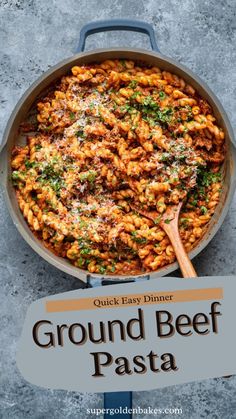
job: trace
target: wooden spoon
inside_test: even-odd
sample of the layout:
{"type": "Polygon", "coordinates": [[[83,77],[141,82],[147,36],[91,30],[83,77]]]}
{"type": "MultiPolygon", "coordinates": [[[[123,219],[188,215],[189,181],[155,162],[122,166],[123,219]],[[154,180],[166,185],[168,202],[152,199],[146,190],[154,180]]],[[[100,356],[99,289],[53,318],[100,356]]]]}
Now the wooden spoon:
{"type": "MultiPolygon", "coordinates": [[[[184,278],[188,278],[197,277],[197,274],[186,252],[181,239],[178,226],[179,215],[182,205],[182,201],[178,205],[174,205],[168,206],[166,210],[162,215],[159,225],[160,225],[167,235],[173,247],[182,273],[184,278]]],[[[147,218],[155,222],[155,220],[161,215],[156,211],[147,211],[139,209],[136,205],[130,204],[130,207],[137,212],[147,218]]]]}

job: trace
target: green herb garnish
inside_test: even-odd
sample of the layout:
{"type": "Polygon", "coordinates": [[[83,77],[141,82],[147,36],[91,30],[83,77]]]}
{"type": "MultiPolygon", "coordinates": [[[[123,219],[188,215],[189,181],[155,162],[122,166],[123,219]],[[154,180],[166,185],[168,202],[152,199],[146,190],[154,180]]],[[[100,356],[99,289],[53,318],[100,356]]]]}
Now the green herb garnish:
{"type": "Polygon", "coordinates": [[[87,182],[93,183],[95,181],[97,174],[97,172],[92,170],[87,171],[89,172],[81,173],[79,175],[80,181],[84,182],[85,181],[89,181],[87,182]]]}
{"type": "Polygon", "coordinates": [[[202,206],[200,207],[201,213],[205,215],[208,211],[208,209],[204,206],[202,206]]]}
{"type": "Polygon", "coordinates": [[[25,167],[28,169],[35,167],[37,164],[35,161],[25,160],[24,164],[25,162],[25,167]]]}
{"type": "Polygon", "coordinates": [[[170,154],[166,152],[167,153],[162,153],[161,157],[161,161],[166,161],[170,158],[170,154]]]}
{"type": "MultiPolygon", "coordinates": [[[[53,161],[52,159],[52,163],[47,164],[46,166],[41,169],[41,173],[37,180],[42,183],[49,183],[49,184],[56,193],[58,196],[61,189],[64,185],[64,181],[62,177],[63,171],[64,170],[60,169],[56,170],[54,167],[53,161]]],[[[56,160],[54,160],[54,164],[55,163],[59,162],[56,160]]]]}
{"type": "Polygon", "coordinates": [[[69,116],[71,120],[74,120],[75,118],[75,114],[72,112],[70,112],[69,116]]]}
{"type": "Polygon", "coordinates": [[[78,131],[74,134],[78,137],[85,138],[85,135],[83,130],[80,130],[78,131]]]}
{"type": "Polygon", "coordinates": [[[136,88],[136,87],[138,83],[138,81],[137,80],[133,80],[129,83],[128,87],[133,89],[136,88]]]}
{"type": "Polygon", "coordinates": [[[84,260],[81,256],[77,261],[79,267],[82,268],[84,264],[84,260]]]}
{"type": "Polygon", "coordinates": [[[115,272],[116,268],[115,264],[110,268],[111,272],[115,272]]]}
{"type": "Polygon", "coordinates": [[[106,267],[105,267],[101,265],[99,268],[99,272],[102,274],[106,273],[106,267]]]}
{"type": "Polygon", "coordinates": [[[155,223],[156,225],[160,223],[162,216],[161,214],[152,221],[154,221],[154,225],[155,223]]]}
{"type": "Polygon", "coordinates": [[[124,59],[121,59],[120,62],[122,66],[126,69],[127,67],[126,68],[126,63],[124,59]]]}
{"type": "Polygon", "coordinates": [[[17,171],[13,171],[11,176],[12,180],[19,180],[20,178],[19,172],[17,171]]]}
{"type": "Polygon", "coordinates": [[[198,185],[200,186],[204,186],[208,187],[213,183],[219,182],[222,178],[222,174],[219,172],[214,173],[216,172],[207,171],[206,169],[202,168],[198,168],[198,185]]]}
{"type": "Polygon", "coordinates": [[[159,95],[160,99],[164,99],[166,96],[165,92],[161,91],[160,90],[159,95]]]}
{"type": "Polygon", "coordinates": [[[85,247],[80,251],[81,255],[85,255],[90,254],[91,250],[92,249],[88,248],[85,247]]]}
{"type": "Polygon", "coordinates": [[[134,232],[131,232],[132,237],[133,241],[134,241],[139,244],[145,244],[147,242],[146,238],[142,237],[137,237],[137,231],[132,231],[134,232]]]}
{"type": "Polygon", "coordinates": [[[189,218],[182,218],[181,217],[180,222],[185,228],[187,226],[189,222],[189,218]]]}

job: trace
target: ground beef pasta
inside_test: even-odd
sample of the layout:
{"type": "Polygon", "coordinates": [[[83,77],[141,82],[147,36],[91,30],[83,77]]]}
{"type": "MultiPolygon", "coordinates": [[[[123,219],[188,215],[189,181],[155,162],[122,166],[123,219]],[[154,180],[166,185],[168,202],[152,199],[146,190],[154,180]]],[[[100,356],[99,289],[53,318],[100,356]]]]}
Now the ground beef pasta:
{"type": "Polygon", "coordinates": [[[63,77],[55,88],[37,104],[37,122],[33,135],[28,132],[26,146],[15,146],[12,152],[12,177],[21,211],[30,227],[44,244],[56,254],[69,260],[77,267],[101,274],[134,274],[155,270],[174,261],[175,255],[167,236],[159,225],[163,213],[169,205],[184,201],[180,217],[180,233],[186,249],[190,250],[202,236],[219,200],[222,181],[221,176],[221,167],[224,160],[224,133],[217,123],[209,105],[190,85],[175,75],[155,67],[149,67],[127,60],[109,60],[99,64],[73,67],[70,75],[63,77]],[[156,210],[159,214],[154,223],[132,210],[132,204],[144,210],[156,210]]]}

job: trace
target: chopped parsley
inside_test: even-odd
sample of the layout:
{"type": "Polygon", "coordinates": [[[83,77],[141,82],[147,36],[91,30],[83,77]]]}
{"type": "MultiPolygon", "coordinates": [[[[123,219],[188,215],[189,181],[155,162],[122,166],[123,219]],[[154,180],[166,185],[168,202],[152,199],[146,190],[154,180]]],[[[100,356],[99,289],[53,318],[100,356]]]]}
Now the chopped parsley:
{"type": "Polygon", "coordinates": [[[25,160],[24,164],[25,162],[25,167],[28,169],[35,167],[37,164],[35,161],[25,160]]]}
{"type": "Polygon", "coordinates": [[[141,108],[141,110],[144,115],[145,116],[150,118],[150,117],[156,122],[164,124],[168,124],[170,123],[172,118],[173,110],[172,108],[168,108],[160,109],[159,105],[153,100],[151,96],[147,96],[142,103],[141,108]]]}
{"type": "Polygon", "coordinates": [[[19,172],[17,171],[13,171],[11,176],[12,180],[19,180],[20,178],[19,172]]]}
{"type": "Polygon", "coordinates": [[[166,108],[162,110],[159,110],[156,114],[156,119],[165,124],[169,124],[171,121],[172,116],[173,112],[173,109],[171,108],[166,108]]]}
{"type": "Polygon", "coordinates": [[[116,265],[114,263],[110,269],[111,272],[114,273],[116,269],[116,265]]]}
{"type": "Polygon", "coordinates": [[[155,223],[156,225],[160,223],[162,216],[161,214],[152,221],[154,221],[154,225],[155,223]]]}
{"type": "Polygon", "coordinates": [[[84,228],[85,226],[85,228],[89,225],[83,220],[82,219],[79,223],[79,227],[82,228],[84,228]]]}
{"type": "Polygon", "coordinates": [[[55,170],[53,163],[54,163],[58,162],[54,160],[52,163],[48,163],[45,167],[41,168],[40,169],[41,173],[37,180],[40,182],[45,183],[49,183],[52,188],[56,193],[58,196],[61,189],[64,185],[64,181],[62,177],[63,171],[62,169],[55,170]]]}
{"type": "Polygon", "coordinates": [[[205,215],[208,211],[208,209],[204,206],[202,206],[200,207],[201,213],[205,215]]]}
{"type": "Polygon", "coordinates": [[[81,268],[82,268],[84,264],[84,260],[81,256],[77,261],[78,266],[81,268]]]}
{"type": "Polygon", "coordinates": [[[89,172],[80,173],[79,176],[80,181],[83,182],[87,181],[91,183],[93,183],[95,181],[97,174],[97,172],[92,170],[87,171],[89,172]]]}
{"type": "Polygon", "coordinates": [[[170,154],[166,152],[162,153],[161,157],[161,161],[166,161],[170,158],[170,154]]]}
{"type": "Polygon", "coordinates": [[[131,232],[132,237],[133,241],[134,241],[139,244],[145,244],[147,242],[146,238],[142,237],[137,237],[137,231],[132,231],[134,232],[131,232]]]}
{"type": "Polygon", "coordinates": [[[13,185],[16,186],[18,185],[18,182],[21,178],[21,174],[23,174],[23,172],[20,172],[15,170],[15,171],[12,172],[11,177],[13,185]]]}
{"type": "Polygon", "coordinates": [[[102,265],[100,265],[99,268],[99,273],[103,274],[106,273],[106,267],[105,267],[102,265]]]}
{"type": "Polygon", "coordinates": [[[129,83],[128,87],[133,89],[137,87],[138,81],[137,80],[133,80],[129,83]]]}
{"type": "Polygon", "coordinates": [[[180,222],[185,228],[187,226],[189,222],[189,218],[182,218],[181,217],[180,222]]]}
{"type": "Polygon", "coordinates": [[[85,247],[83,248],[82,249],[80,252],[81,255],[86,255],[90,254],[91,250],[92,249],[88,248],[85,247]]]}
{"type": "Polygon", "coordinates": [[[136,91],[132,94],[131,99],[133,99],[137,98],[137,96],[141,95],[141,92],[140,91],[136,91]]]}
{"type": "Polygon", "coordinates": [[[160,90],[159,95],[160,99],[163,100],[166,96],[165,92],[161,91],[160,90]]]}
{"type": "Polygon", "coordinates": [[[137,110],[132,106],[128,104],[126,104],[122,106],[121,105],[120,109],[122,112],[126,111],[130,113],[132,113],[132,112],[137,110]]]}
{"type": "Polygon", "coordinates": [[[126,68],[126,63],[124,59],[121,59],[120,62],[122,66],[126,69],[127,67],[126,68]]]}
{"type": "Polygon", "coordinates": [[[196,199],[195,199],[190,202],[188,203],[191,205],[195,207],[197,206],[197,204],[198,200],[196,199]]]}
{"type": "Polygon", "coordinates": [[[147,113],[151,111],[149,110],[158,110],[159,108],[158,104],[153,100],[152,96],[148,96],[143,100],[142,104],[144,109],[143,108],[144,113],[147,113]]]}
{"type": "Polygon", "coordinates": [[[47,125],[49,126],[44,126],[43,130],[44,129],[46,131],[48,131],[52,129],[53,127],[53,125],[47,125]]]}
{"type": "Polygon", "coordinates": [[[69,116],[70,118],[70,120],[74,120],[75,118],[75,113],[74,112],[70,112],[69,116]]]}
{"type": "Polygon", "coordinates": [[[222,178],[222,174],[219,172],[214,172],[208,171],[204,168],[198,168],[198,185],[208,187],[213,183],[219,182],[222,178]]]}

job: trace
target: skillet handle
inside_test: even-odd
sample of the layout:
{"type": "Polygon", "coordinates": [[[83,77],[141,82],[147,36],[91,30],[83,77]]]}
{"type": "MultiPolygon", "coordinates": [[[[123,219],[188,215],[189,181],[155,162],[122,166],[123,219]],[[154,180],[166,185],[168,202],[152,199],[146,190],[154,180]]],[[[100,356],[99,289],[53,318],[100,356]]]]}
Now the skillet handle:
{"type": "Polygon", "coordinates": [[[117,30],[124,30],[138,32],[146,34],[149,36],[151,46],[154,51],[160,52],[156,41],[155,34],[153,27],[148,23],[142,21],[138,21],[130,19],[109,19],[107,20],[95,21],[84,25],[81,30],[80,33],[79,43],[76,52],[80,52],[84,51],[85,43],[86,39],[89,35],[101,32],[117,30]]]}
{"type": "MultiPolygon", "coordinates": [[[[104,393],[104,407],[108,413],[104,413],[104,419],[110,418],[110,409],[124,410],[125,408],[128,412],[132,411],[132,392],[127,391],[125,392],[114,392],[104,393]]],[[[107,279],[103,277],[87,275],[87,287],[95,287],[103,285],[109,285],[121,283],[124,284],[130,282],[149,280],[151,276],[147,275],[140,276],[133,278],[128,278],[121,280],[113,278],[107,279]]],[[[116,416],[118,418],[123,418],[124,416],[128,419],[132,419],[132,413],[128,413],[124,414],[119,412],[116,416]]]]}
{"type": "Polygon", "coordinates": [[[110,278],[99,276],[100,275],[95,276],[91,275],[87,275],[87,287],[89,288],[93,288],[98,286],[111,285],[120,284],[124,284],[132,282],[139,282],[143,281],[148,280],[150,279],[150,275],[146,275],[135,277],[129,277],[122,279],[114,277],[110,278]]]}

